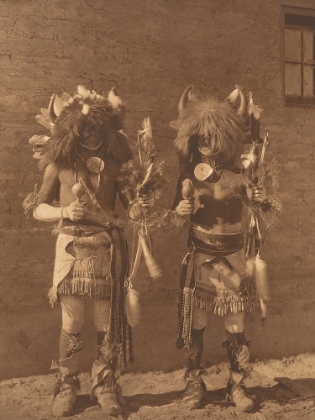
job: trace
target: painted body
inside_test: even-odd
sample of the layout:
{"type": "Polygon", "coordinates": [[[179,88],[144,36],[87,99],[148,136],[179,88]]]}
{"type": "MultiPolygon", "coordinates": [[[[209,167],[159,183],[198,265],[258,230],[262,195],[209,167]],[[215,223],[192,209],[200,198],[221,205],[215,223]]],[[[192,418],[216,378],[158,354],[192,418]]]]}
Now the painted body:
{"type": "MultiPolygon", "coordinates": [[[[179,348],[184,347],[188,359],[187,386],[182,401],[193,408],[199,407],[205,394],[205,388],[202,378],[204,371],[201,365],[203,346],[203,334],[207,324],[209,312],[223,317],[228,340],[223,344],[227,349],[231,365],[231,374],[227,389],[228,397],[243,411],[250,411],[254,406],[253,401],[244,394],[240,385],[248,370],[249,355],[247,341],[244,334],[244,313],[254,310],[255,290],[247,273],[243,239],[243,228],[242,224],[243,202],[247,197],[248,182],[243,172],[236,164],[241,155],[243,134],[243,126],[242,115],[246,108],[244,95],[239,91],[236,96],[241,96],[239,109],[231,108],[227,102],[221,103],[209,96],[195,94],[191,85],[183,93],[178,106],[179,116],[170,125],[177,130],[176,144],[181,170],[173,206],[174,211],[184,217],[189,217],[190,225],[187,253],[183,260],[180,280],[181,290],[179,310],[179,328],[177,344],[179,348]]],[[[259,202],[263,199],[260,189],[255,187],[251,196],[259,202]]]]}
{"type": "MultiPolygon", "coordinates": [[[[79,339],[84,319],[84,299],[90,297],[95,299],[94,322],[97,332],[97,358],[92,367],[92,395],[96,395],[105,415],[119,414],[122,410],[119,388],[116,384],[114,374],[119,358],[124,365],[131,357],[131,328],[126,321],[124,284],[128,274],[128,257],[126,241],[121,230],[115,221],[114,209],[117,197],[126,209],[135,197],[120,179],[122,164],[133,157],[122,129],[124,106],[112,88],[107,99],[80,86],[74,97],[64,93],[61,98],[53,94],[48,108],[49,122],[44,114],[38,119],[44,121],[43,125],[51,127],[52,136],[45,146],[39,166],[44,169],[43,183],[37,197],[33,215],[37,220],[48,222],[58,221],[59,231],[57,242],[53,285],[49,293],[51,303],[61,302],[62,324],[59,349],[60,390],[52,408],[54,415],[60,417],[72,415],[78,387],[79,358],[83,343],[79,339]]],[[[152,203],[138,196],[137,204],[133,206],[135,212],[139,206],[150,207],[152,203]]]]}

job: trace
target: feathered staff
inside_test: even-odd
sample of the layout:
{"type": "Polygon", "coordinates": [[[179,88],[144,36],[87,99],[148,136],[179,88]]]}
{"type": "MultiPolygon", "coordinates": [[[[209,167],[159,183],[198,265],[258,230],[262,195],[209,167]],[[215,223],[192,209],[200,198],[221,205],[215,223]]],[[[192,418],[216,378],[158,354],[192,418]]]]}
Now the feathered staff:
{"type": "MultiPolygon", "coordinates": [[[[263,326],[267,313],[267,306],[266,302],[270,299],[270,295],[267,277],[267,265],[260,257],[260,249],[262,242],[262,237],[259,222],[259,211],[257,206],[252,209],[247,236],[246,245],[247,271],[255,280],[256,289],[260,300],[261,310],[261,327],[263,326]]],[[[259,167],[263,165],[266,148],[269,142],[267,133],[263,140],[260,136],[260,116],[263,110],[253,102],[252,94],[250,92],[249,97],[248,115],[249,113],[250,134],[252,146],[248,154],[242,155],[244,168],[246,168],[250,176],[251,183],[251,187],[261,188],[258,172],[259,167]],[[259,152],[258,145],[263,142],[261,153],[259,158],[259,152]]],[[[267,200],[259,205],[262,206],[267,205],[267,200]]]]}
{"type": "Polygon", "coordinates": [[[126,287],[127,291],[126,298],[126,310],[128,323],[133,327],[140,321],[140,309],[138,292],[133,287],[133,282],[136,276],[142,256],[143,256],[151,278],[158,278],[161,274],[161,269],[155,261],[152,255],[152,244],[150,234],[148,230],[147,218],[148,214],[146,209],[140,207],[134,214],[132,211],[134,206],[139,203],[139,199],[152,191],[152,186],[155,182],[150,182],[153,175],[154,158],[156,151],[153,140],[151,123],[149,118],[145,118],[143,122],[143,129],[138,131],[138,139],[137,143],[139,156],[139,167],[134,167],[133,178],[136,180],[134,186],[136,198],[132,204],[131,202],[130,212],[137,221],[138,228],[136,233],[138,240],[136,254],[131,266],[131,273],[126,282],[126,287]]]}

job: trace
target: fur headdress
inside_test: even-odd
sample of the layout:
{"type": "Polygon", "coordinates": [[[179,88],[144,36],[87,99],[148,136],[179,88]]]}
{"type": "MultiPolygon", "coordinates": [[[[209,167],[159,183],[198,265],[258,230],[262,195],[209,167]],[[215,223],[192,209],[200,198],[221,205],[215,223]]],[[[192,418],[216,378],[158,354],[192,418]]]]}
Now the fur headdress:
{"type": "Polygon", "coordinates": [[[174,143],[178,150],[179,160],[182,165],[187,165],[191,158],[191,154],[198,151],[199,141],[202,137],[203,146],[210,147],[213,154],[221,154],[221,158],[227,163],[233,163],[238,155],[240,156],[244,132],[244,123],[243,116],[246,106],[242,101],[238,109],[231,105],[232,101],[220,102],[208,95],[192,93],[193,86],[189,86],[183,93],[178,106],[179,115],[177,119],[171,122],[171,126],[177,130],[177,136],[174,143]]]}
{"type": "Polygon", "coordinates": [[[40,168],[43,169],[51,162],[74,162],[76,146],[82,129],[90,126],[98,126],[100,130],[100,139],[103,143],[101,157],[110,156],[120,163],[126,162],[132,158],[132,153],[127,142],[126,137],[122,129],[122,123],[124,116],[125,108],[120,98],[115,92],[114,88],[110,91],[107,98],[97,94],[95,91],[90,92],[82,86],[78,86],[76,94],[72,96],[64,92],[60,97],[55,94],[51,98],[48,109],[42,109],[41,114],[36,116],[36,120],[51,131],[51,136],[35,136],[29,141],[34,144],[40,144],[40,138],[46,139],[41,142],[40,164],[40,168]]]}

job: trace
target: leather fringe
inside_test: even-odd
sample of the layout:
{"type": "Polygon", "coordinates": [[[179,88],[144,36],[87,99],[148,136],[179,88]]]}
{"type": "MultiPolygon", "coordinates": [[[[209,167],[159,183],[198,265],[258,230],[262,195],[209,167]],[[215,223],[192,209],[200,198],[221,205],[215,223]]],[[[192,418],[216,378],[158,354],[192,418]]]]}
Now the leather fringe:
{"type": "Polygon", "coordinates": [[[223,316],[231,312],[233,313],[244,312],[254,312],[254,304],[253,299],[247,297],[245,298],[240,298],[236,299],[232,297],[226,298],[216,298],[212,301],[210,301],[203,299],[197,295],[196,296],[194,306],[220,316],[223,316]]]}
{"type": "Polygon", "coordinates": [[[192,344],[192,336],[193,308],[196,307],[210,312],[220,316],[223,316],[229,313],[246,312],[254,312],[254,298],[255,294],[247,276],[242,280],[240,289],[244,294],[236,298],[232,296],[228,297],[215,297],[210,300],[199,294],[195,289],[194,266],[195,250],[193,247],[186,255],[183,261],[181,269],[181,291],[179,295],[179,303],[178,307],[179,323],[176,345],[179,348],[183,348],[189,352],[192,344]]]}
{"type": "Polygon", "coordinates": [[[75,295],[73,294],[88,296],[97,299],[107,300],[111,298],[111,284],[108,284],[91,282],[91,280],[78,277],[79,278],[75,278],[70,282],[64,281],[59,284],[58,289],[58,294],[75,295]]]}

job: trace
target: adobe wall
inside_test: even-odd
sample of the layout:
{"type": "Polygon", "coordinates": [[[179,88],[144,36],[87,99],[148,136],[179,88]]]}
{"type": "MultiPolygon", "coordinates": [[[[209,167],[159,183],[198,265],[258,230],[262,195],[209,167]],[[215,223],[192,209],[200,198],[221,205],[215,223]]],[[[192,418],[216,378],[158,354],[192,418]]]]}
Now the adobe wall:
{"type": "MultiPolygon", "coordinates": [[[[272,299],[267,326],[259,332],[259,312],[248,316],[247,336],[252,340],[252,359],[276,358],[314,350],[315,336],[310,333],[315,313],[315,294],[313,286],[315,227],[313,220],[315,211],[314,156],[315,109],[311,107],[284,107],[282,55],[283,45],[283,18],[279,0],[199,0],[132,0],[72,0],[68,2],[56,0],[0,0],[0,62],[1,72],[0,97],[0,278],[0,379],[48,372],[51,360],[57,357],[60,311],[58,305],[52,310],[46,300],[52,277],[55,238],[51,234],[52,227],[25,217],[22,210],[23,199],[41,181],[28,139],[42,130],[34,118],[41,107],[47,107],[51,93],[73,92],[79,83],[98,92],[106,91],[115,83],[128,108],[124,125],[133,145],[144,117],[150,116],[159,146],[158,158],[166,161],[165,175],[169,181],[161,202],[167,207],[171,205],[178,172],[176,155],[173,145],[174,133],[168,123],[176,117],[178,99],[187,84],[197,84],[223,100],[237,84],[253,91],[255,100],[263,106],[262,133],[268,130],[271,141],[267,157],[277,156],[281,177],[281,198],[285,207],[277,230],[266,235],[263,256],[268,262],[271,282],[272,299]]],[[[177,312],[176,301],[180,263],[185,251],[186,239],[185,231],[177,238],[158,233],[154,239],[155,258],[163,267],[163,278],[152,281],[143,266],[135,286],[142,294],[144,318],[134,331],[135,363],[128,369],[140,371],[174,369],[183,365],[183,358],[174,345],[177,328],[177,312]]],[[[205,358],[211,364],[227,359],[221,343],[225,338],[222,319],[210,319],[205,358]]],[[[87,325],[92,313],[88,309],[86,327],[82,335],[86,345],[83,355],[82,370],[87,370],[94,355],[94,330],[87,325]]],[[[290,5],[312,7],[312,0],[287,0],[290,5]]]]}

